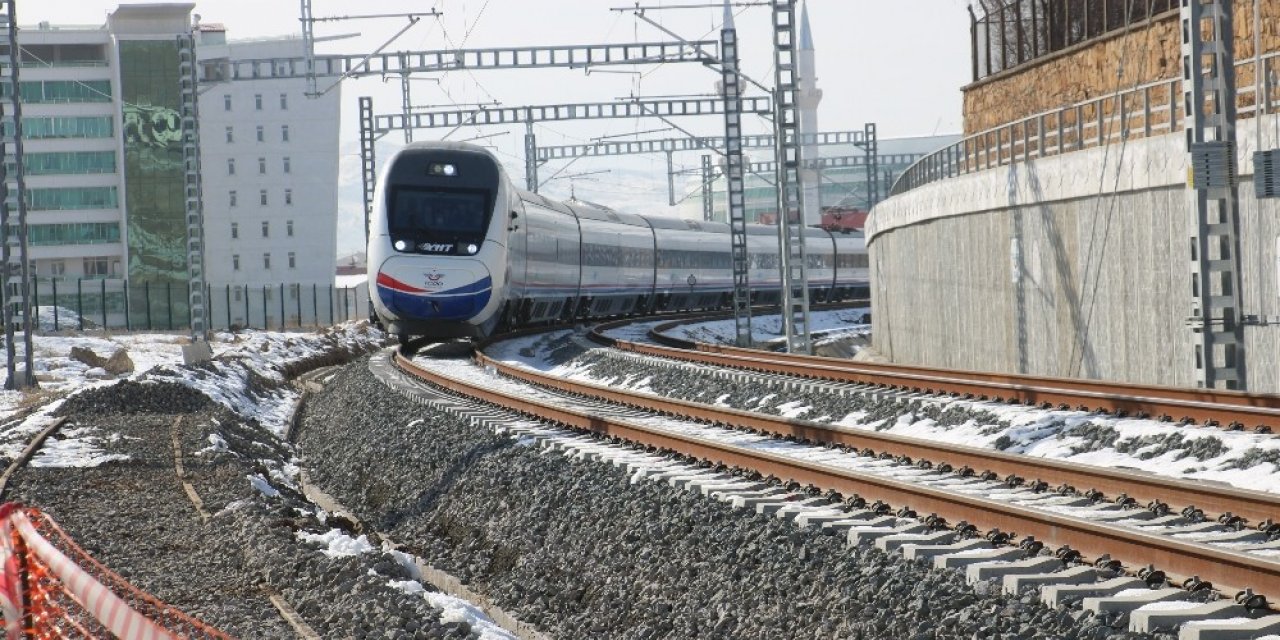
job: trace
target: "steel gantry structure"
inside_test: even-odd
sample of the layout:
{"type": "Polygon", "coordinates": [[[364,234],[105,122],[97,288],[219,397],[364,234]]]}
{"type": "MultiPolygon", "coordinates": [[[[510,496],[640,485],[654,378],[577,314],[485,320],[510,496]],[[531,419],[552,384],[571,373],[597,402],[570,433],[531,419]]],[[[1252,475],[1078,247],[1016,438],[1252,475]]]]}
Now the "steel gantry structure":
{"type": "Polygon", "coordinates": [[[805,166],[800,143],[801,113],[798,103],[799,76],[797,47],[796,0],[772,0],[772,19],[774,30],[776,160],[780,268],[782,272],[782,319],[788,350],[792,353],[811,353],[809,300],[803,195],[800,172],[805,166]]]}
{"type": "MultiPolygon", "coordinates": [[[[683,172],[674,169],[674,153],[697,151],[712,151],[728,163],[724,152],[725,137],[685,137],[624,141],[600,141],[590,144],[538,147],[537,154],[539,167],[552,160],[655,154],[663,154],[667,157],[669,206],[677,206],[673,177],[683,172]]],[[[819,168],[852,167],[866,167],[869,181],[878,175],[881,162],[895,157],[872,155],[871,150],[876,147],[874,124],[868,124],[863,131],[840,131],[801,135],[799,143],[803,146],[835,146],[850,145],[864,149],[864,156],[844,156],[821,159],[819,168]]],[[[743,149],[773,149],[776,144],[776,136],[769,134],[741,136],[743,149]]],[[[767,173],[775,172],[775,163],[746,162],[744,172],[762,177],[767,173]]],[[[867,195],[870,200],[878,195],[878,190],[867,195]]]]}
{"type": "Polygon", "coordinates": [[[713,40],[690,43],[657,41],[626,44],[600,44],[407,51],[369,55],[336,54],[315,56],[209,61],[201,66],[200,82],[277,79],[297,79],[326,78],[339,79],[374,76],[398,76],[403,74],[434,73],[456,70],[580,69],[602,66],[679,63],[683,62],[712,63],[719,44],[713,40]]]}
{"type": "Polygon", "coordinates": [[[1229,0],[1182,0],[1181,14],[1182,26],[1183,90],[1186,109],[1186,140],[1191,163],[1188,203],[1189,227],[1191,231],[1191,306],[1187,322],[1193,334],[1194,366],[1199,387],[1241,389],[1245,382],[1241,294],[1240,224],[1236,162],[1236,85],[1234,59],[1233,5],[1229,0]]]}
{"type": "MultiPolygon", "coordinates": [[[[536,139],[531,129],[534,123],[573,120],[628,119],[657,116],[672,117],[724,114],[724,105],[719,99],[701,98],[667,99],[639,99],[602,103],[574,103],[509,107],[457,109],[401,114],[373,115],[371,98],[361,97],[361,139],[362,166],[373,166],[373,141],[388,133],[406,128],[418,129],[453,128],[465,126],[526,125],[526,188],[536,192],[539,186],[536,158],[536,139]]],[[[743,98],[743,112],[766,115],[772,112],[773,102],[767,97],[743,98]]],[[[366,187],[366,211],[371,210],[372,185],[366,187]]]]}

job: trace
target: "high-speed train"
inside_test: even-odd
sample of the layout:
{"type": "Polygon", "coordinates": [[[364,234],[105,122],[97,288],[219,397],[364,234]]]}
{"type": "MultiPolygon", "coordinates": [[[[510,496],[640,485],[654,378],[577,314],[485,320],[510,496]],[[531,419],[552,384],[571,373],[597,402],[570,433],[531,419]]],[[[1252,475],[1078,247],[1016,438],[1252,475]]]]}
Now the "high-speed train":
{"type": "MultiPolygon", "coordinates": [[[[484,148],[463,143],[425,142],[408,145],[386,162],[377,184],[368,245],[369,286],[375,314],[391,334],[437,339],[486,337],[496,332],[532,324],[678,310],[723,308],[731,305],[733,284],[728,224],[626,214],[593,204],[556,202],[514,187],[499,162],[484,148]]],[[[806,235],[811,300],[832,301],[867,295],[868,269],[863,238],[811,228],[806,235]]],[[[777,228],[772,226],[748,225],[749,274],[753,303],[776,303],[780,295],[777,228]]]]}

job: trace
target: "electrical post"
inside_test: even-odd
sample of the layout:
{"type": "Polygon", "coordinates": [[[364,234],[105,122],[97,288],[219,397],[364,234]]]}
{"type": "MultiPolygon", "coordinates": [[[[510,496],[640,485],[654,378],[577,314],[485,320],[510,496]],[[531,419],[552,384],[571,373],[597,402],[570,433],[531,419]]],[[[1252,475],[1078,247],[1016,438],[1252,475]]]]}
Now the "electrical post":
{"type": "MultiPolygon", "coordinates": [[[[402,108],[402,112],[406,119],[407,119],[412,109],[411,84],[411,73],[402,71],[401,76],[402,108]]],[[[413,131],[409,128],[405,128],[403,132],[405,143],[408,144],[413,142],[413,131]]]]}
{"type": "Polygon", "coordinates": [[[880,200],[879,167],[878,143],[875,123],[866,123],[864,131],[864,148],[866,156],[866,168],[868,201],[866,209],[868,213],[880,200]]]}
{"type": "Polygon", "coordinates": [[[798,100],[797,46],[795,12],[795,0],[772,0],[775,68],[775,123],[777,170],[777,204],[782,294],[782,319],[789,353],[811,353],[809,315],[809,300],[803,195],[800,172],[803,166],[800,136],[801,127],[798,100]]]}
{"type": "MultiPolygon", "coordinates": [[[[726,0],[721,34],[722,84],[725,131],[724,148],[727,206],[727,216],[731,231],[731,254],[734,284],[733,298],[736,344],[742,347],[753,346],[750,281],[749,276],[750,264],[748,252],[745,212],[745,185],[742,128],[743,103],[737,33],[729,0],[726,0]]],[[[709,164],[704,159],[704,169],[709,164]]],[[[704,185],[704,192],[710,190],[704,185]]]]}
{"type": "Polygon", "coordinates": [[[1246,387],[1240,285],[1238,174],[1236,170],[1236,90],[1234,62],[1233,6],[1231,0],[1183,0],[1181,9],[1182,29],[1183,83],[1187,145],[1190,156],[1188,207],[1192,251],[1191,270],[1191,312],[1187,322],[1193,334],[1195,377],[1200,388],[1242,389],[1246,387]],[[1206,56],[1214,58],[1207,65],[1206,56]]]}
{"type": "Polygon", "coordinates": [[[712,221],[714,214],[713,187],[714,175],[712,156],[706,153],[702,157],[702,197],[703,221],[712,221]]]}
{"type": "Polygon", "coordinates": [[[208,343],[208,310],[206,296],[203,215],[199,138],[196,36],[193,31],[177,37],[180,80],[180,124],[184,169],[184,193],[188,274],[188,298],[191,339],[192,343],[183,347],[184,362],[190,364],[209,360],[213,356],[208,343]]]}
{"type": "Polygon", "coordinates": [[[302,41],[304,53],[304,74],[307,84],[306,96],[317,96],[317,79],[314,48],[314,22],[312,7],[312,0],[301,0],[301,21],[302,41]]]}
{"type": "Polygon", "coordinates": [[[667,152],[666,155],[668,186],[669,202],[669,206],[673,207],[677,205],[675,194],[674,171],[674,163],[673,152],[667,152]]]}
{"type": "Polygon", "coordinates": [[[365,241],[367,246],[370,233],[370,220],[372,213],[374,196],[376,184],[376,170],[374,117],[371,97],[363,96],[358,99],[360,128],[360,146],[362,187],[364,211],[364,227],[365,241]]]}
{"type": "MultiPolygon", "coordinates": [[[[28,258],[28,235],[24,167],[22,116],[19,73],[21,66],[21,53],[17,40],[16,9],[15,0],[5,0],[2,6],[5,13],[0,19],[4,21],[3,42],[8,49],[8,68],[0,71],[0,82],[9,83],[9,112],[12,116],[13,189],[9,189],[9,177],[0,166],[0,258],[3,262],[3,289],[0,294],[2,300],[7,374],[6,388],[12,390],[37,386],[34,374],[32,322],[30,299],[30,264],[28,258]],[[22,356],[23,368],[17,369],[20,347],[22,356]]],[[[3,143],[0,143],[0,165],[4,165],[3,143]]]]}
{"type": "Polygon", "coordinates": [[[525,144],[525,161],[526,189],[537,194],[539,187],[536,135],[534,131],[534,122],[526,116],[525,125],[526,125],[525,144]]]}

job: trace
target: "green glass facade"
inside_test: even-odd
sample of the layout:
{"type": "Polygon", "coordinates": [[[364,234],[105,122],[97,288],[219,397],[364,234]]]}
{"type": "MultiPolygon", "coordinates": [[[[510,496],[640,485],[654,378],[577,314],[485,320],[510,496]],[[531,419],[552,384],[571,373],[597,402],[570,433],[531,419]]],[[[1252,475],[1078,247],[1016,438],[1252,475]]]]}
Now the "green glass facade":
{"type": "MultiPolygon", "coordinates": [[[[114,134],[113,119],[109,116],[90,116],[88,117],[37,117],[23,118],[23,137],[30,140],[38,139],[111,138],[114,134]]],[[[4,136],[12,136],[13,132],[12,122],[3,122],[4,136]]]]}
{"type": "Polygon", "coordinates": [[[119,223],[70,223],[68,224],[37,224],[29,225],[29,245],[36,246],[70,245],[87,244],[98,244],[120,242],[121,238],[119,223]]]}
{"type": "MultiPolygon", "coordinates": [[[[66,152],[28,153],[24,155],[24,170],[26,175],[72,175],[114,173],[116,169],[116,154],[112,151],[93,151],[91,152],[66,152]]],[[[13,164],[9,162],[6,166],[13,172],[13,164]]]]}
{"type": "MultiPolygon", "coordinates": [[[[110,80],[95,80],[73,81],[51,80],[49,81],[24,81],[20,82],[23,103],[37,104],[52,103],[87,103],[108,102],[112,100],[110,80]]],[[[10,98],[11,84],[0,84],[0,97],[10,98]]]]}
{"type": "Polygon", "coordinates": [[[27,189],[28,199],[28,208],[33,211],[96,209],[113,209],[118,207],[118,196],[116,186],[104,187],[31,188],[27,189]]]}
{"type": "Polygon", "coordinates": [[[128,278],[137,281],[187,283],[187,266],[183,155],[181,142],[178,50],[175,40],[161,41],[121,41],[119,45],[125,162],[126,215],[129,258],[128,278]]]}

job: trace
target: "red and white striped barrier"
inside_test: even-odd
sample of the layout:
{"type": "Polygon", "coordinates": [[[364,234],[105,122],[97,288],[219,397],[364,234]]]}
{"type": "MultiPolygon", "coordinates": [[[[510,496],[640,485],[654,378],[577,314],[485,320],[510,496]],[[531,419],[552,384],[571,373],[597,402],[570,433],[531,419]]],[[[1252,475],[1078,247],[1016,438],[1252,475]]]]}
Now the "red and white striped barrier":
{"type": "Polygon", "coordinates": [[[140,591],[87,555],[44,513],[10,503],[0,506],[0,565],[4,566],[0,580],[0,611],[3,615],[7,640],[47,637],[50,630],[73,629],[87,637],[99,637],[108,634],[123,640],[164,640],[195,637],[228,638],[225,634],[165,605],[155,598],[140,591]]]}

